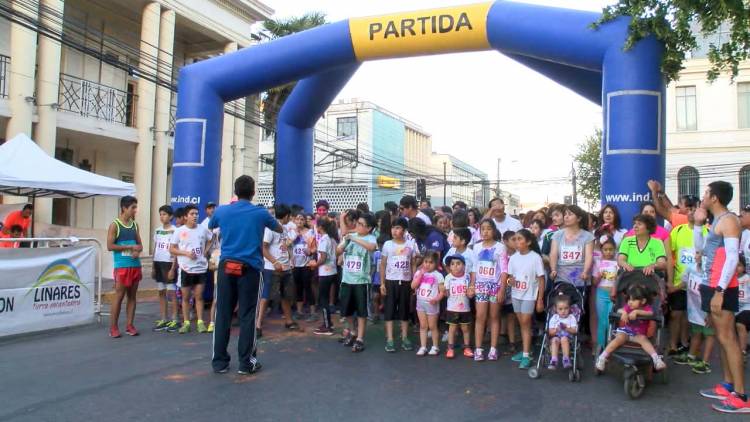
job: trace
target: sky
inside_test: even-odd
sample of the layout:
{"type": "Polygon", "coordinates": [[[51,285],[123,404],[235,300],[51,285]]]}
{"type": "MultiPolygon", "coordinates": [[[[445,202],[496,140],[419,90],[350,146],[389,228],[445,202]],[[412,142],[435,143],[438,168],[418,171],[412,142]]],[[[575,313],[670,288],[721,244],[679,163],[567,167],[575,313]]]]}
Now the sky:
{"type": "MultiPolygon", "coordinates": [[[[569,176],[573,156],[579,142],[602,126],[602,108],[527,68],[493,51],[366,62],[344,88],[337,98],[356,98],[372,102],[416,123],[433,136],[433,151],[451,154],[487,173],[490,180],[497,180],[497,159],[501,157],[500,172],[501,188],[520,196],[525,208],[536,207],[545,201],[558,202],[571,192],[570,182],[551,182],[569,176]]],[[[330,22],[350,18],[473,3],[477,0],[263,0],[275,10],[277,18],[296,16],[313,11],[327,13],[330,22]]],[[[530,3],[592,11],[599,11],[612,0],[525,0],[530,3]]]]}

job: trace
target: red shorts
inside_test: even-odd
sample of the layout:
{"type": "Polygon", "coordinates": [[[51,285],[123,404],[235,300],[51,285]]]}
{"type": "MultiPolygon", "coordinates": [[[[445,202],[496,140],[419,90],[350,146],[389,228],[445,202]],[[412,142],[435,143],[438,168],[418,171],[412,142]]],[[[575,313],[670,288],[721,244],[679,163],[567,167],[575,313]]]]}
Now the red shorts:
{"type": "Polygon", "coordinates": [[[120,284],[127,288],[135,286],[141,281],[142,277],[142,271],[141,267],[129,267],[125,268],[118,268],[114,269],[114,278],[115,282],[120,284]]]}

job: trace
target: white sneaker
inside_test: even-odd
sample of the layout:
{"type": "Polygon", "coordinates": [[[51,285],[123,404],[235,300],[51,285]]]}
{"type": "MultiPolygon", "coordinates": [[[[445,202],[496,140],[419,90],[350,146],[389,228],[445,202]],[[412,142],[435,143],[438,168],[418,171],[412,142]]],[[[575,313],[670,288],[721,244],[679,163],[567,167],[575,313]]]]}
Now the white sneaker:
{"type": "Polygon", "coordinates": [[[417,356],[425,356],[427,353],[427,348],[425,347],[420,347],[416,353],[417,356]]]}
{"type": "Polygon", "coordinates": [[[431,356],[435,356],[439,355],[440,352],[438,347],[434,346],[432,346],[428,354],[431,356]]]}
{"type": "Polygon", "coordinates": [[[446,330],[443,335],[441,339],[441,342],[446,343],[448,340],[448,331],[446,330]]]}
{"type": "Polygon", "coordinates": [[[661,356],[657,356],[657,357],[654,361],[654,368],[658,371],[665,369],[667,365],[666,364],[663,360],[661,356]]]}
{"type": "Polygon", "coordinates": [[[604,371],[605,369],[606,363],[606,359],[603,355],[599,355],[599,356],[596,361],[595,365],[596,369],[600,371],[604,371]]]}

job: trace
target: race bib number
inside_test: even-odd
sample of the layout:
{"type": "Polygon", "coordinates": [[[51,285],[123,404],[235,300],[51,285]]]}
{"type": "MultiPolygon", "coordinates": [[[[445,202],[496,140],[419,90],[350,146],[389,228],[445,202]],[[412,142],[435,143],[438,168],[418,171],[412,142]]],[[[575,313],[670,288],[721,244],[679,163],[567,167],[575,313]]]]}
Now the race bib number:
{"type": "Polygon", "coordinates": [[[295,257],[301,258],[306,256],[307,255],[305,246],[300,245],[295,245],[293,249],[293,253],[295,257]]]}
{"type": "Polygon", "coordinates": [[[680,255],[679,260],[680,264],[692,267],[694,267],[695,263],[695,250],[691,248],[682,248],[680,251],[680,255]]]}
{"type": "Polygon", "coordinates": [[[169,243],[165,241],[158,241],[156,244],[156,249],[161,250],[168,251],[169,247],[169,243]]]}
{"type": "Polygon", "coordinates": [[[700,280],[695,277],[689,277],[688,282],[688,289],[692,292],[696,294],[700,294],[699,289],[700,284],[701,284],[700,280]]]}
{"type": "Polygon", "coordinates": [[[406,271],[410,269],[410,261],[409,257],[403,256],[396,256],[392,257],[393,266],[396,270],[401,271],[406,271]]]}
{"type": "Polygon", "coordinates": [[[738,293],[739,295],[739,301],[743,303],[748,303],[749,299],[745,294],[745,291],[744,286],[742,286],[738,293]]]}
{"type": "Polygon", "coordinates": [[[521,291],[524,291],[528,289],[528,285],[527,281],[523,280],[515,280],[515,282],[513,286],[513,288],[521,291]]]}
{"type": "Polygon", "coordinates": [[[478,267],[477,275],[481,277],[488,278],[494,278],[496,273],[496,266],[493,262],[489,261],[480,261],[478,267]]]}
{"type": "Polygon", "coordinates": [[[464,295],[467,293],[467,289],[465,285],[461,284],[462,285],[452,285],[450,289],[450,294],[453,295],[464,295]]]}
{"type": "Polygon", "coordinates": [[[561,245],[560,255],[561,257],[561,262],[564,264],[573,264],[581,262],[583,257],[582,250],[581,246],[577,245],[561,245]]]}
{"type": "Polygon", "coordinates": [[[432,296],[432,289],[433,285],[431,284],[421,284],[418,291],[418,297],[427,299],[432,296]]]}
{"type": "Polygon", "coordinates": [[[363,265],[362,258],[357,256],[348,256],[345,260],[344,266],[347,272],[352,273],[361,273],[363,269],[363,265]]]}

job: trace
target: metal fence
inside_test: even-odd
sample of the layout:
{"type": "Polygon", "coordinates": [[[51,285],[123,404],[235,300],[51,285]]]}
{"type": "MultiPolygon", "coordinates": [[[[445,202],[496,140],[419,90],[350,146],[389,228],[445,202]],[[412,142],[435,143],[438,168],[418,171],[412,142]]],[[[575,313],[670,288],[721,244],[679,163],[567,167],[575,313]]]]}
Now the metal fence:
{"type": "Polygon", "coordinates": [[[133,127],[135,126],[135,103],[138,95],[66,74],[61,74],[60,79],[59,106],[60,110],[76,113],[82,116],[94,118],[133,127]]]}

